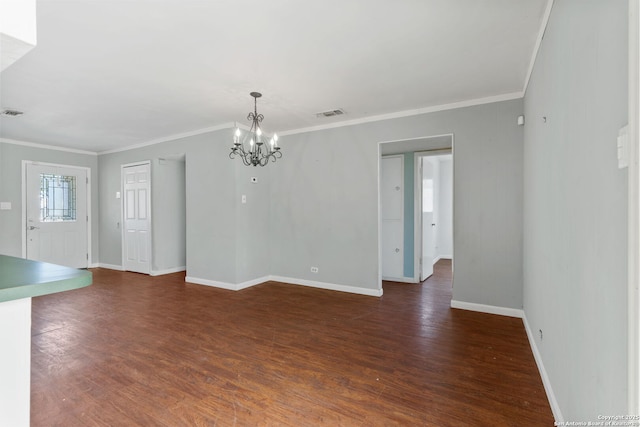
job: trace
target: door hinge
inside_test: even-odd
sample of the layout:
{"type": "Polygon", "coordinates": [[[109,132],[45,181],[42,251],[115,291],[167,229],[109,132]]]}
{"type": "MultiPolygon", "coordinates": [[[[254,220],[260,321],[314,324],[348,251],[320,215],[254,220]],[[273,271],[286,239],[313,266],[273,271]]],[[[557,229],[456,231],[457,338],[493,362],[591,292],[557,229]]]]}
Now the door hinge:
{"type": "Polygon", "coordinates": [[[88,215],[86,215],[86,220],[88,223],[88,215]]]}
{"type": "Polygon", "coordinates": [[[90,183],[89,182],[89,180],[87,176],[86,178],[86,184],[90,183]]]}
{"type": "Polygon", "coordinates": [[[88,260],[89,259],[88,256],[88,252],[86,255],[86,259],[88,260]]]}

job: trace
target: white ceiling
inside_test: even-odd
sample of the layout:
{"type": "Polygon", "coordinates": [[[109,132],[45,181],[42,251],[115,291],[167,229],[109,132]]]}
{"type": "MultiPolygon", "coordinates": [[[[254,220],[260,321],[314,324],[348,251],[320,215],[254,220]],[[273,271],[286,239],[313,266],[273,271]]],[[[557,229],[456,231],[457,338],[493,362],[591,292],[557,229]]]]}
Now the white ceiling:
{"type": "Polygon", "coordinates": [[[331,124],[338,121],[366,120],[376,116],[486,98],[513,98],[522,96],[549,0],[326,0],[308,3],[297,0],[103,0],[81,1],[41,0],[37,2],[38,46],[0,73],[0,109],[16,109],[26,113],[20,117],[0,117],[0,138],[99,152],[158,140],[173,135],[189,133],[238,121],[243,124],[254,103],[248,92],[259,91],[264,95],[258,101],[258,111],[266,116],[262,125],[267,132],[279,132],[331,124]],[[347,114],[332,118],[316,118],[317,111],[342,108],[347,114]]]}

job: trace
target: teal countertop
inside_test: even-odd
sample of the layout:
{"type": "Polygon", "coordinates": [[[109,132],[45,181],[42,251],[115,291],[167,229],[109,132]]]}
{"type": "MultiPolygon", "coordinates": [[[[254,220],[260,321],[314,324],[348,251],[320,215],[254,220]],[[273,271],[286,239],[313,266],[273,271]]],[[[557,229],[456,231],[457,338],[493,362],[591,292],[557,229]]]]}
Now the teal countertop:
{"type": "Polygon", "coordinates": [[[86,270],[80,270],[63,266],[8,256],[0,255],[0,302],[50,294],[84,287],[92,284],[92,273],[86,270]]]}

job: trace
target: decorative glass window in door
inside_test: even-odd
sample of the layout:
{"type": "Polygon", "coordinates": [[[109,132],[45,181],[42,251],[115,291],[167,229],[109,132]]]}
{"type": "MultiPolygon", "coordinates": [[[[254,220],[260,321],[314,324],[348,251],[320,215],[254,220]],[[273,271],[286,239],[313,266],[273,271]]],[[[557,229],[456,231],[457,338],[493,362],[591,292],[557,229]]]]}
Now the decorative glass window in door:
{"type": "Polygon", "coordinates": [[[41,174],[40,177],[40,222],[47,222],[76,221],[76,176],[71,176],[48,174],[41,174]]]}

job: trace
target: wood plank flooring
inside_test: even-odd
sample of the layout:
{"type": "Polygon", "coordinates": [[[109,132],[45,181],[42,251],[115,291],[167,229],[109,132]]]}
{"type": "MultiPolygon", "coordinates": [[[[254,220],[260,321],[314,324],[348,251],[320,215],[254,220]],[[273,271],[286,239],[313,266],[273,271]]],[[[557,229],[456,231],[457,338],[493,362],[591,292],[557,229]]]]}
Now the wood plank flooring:
{"type": "Polygon", "coordinates": [[[520,319],[451,309],[451,264],[441,260],[430,279],[419,285],[384,282],[384,297],[378,298],[270,282],[237,292],[184,283],[184,273],[156,277],[99,269],[93,270],[95,284],[85,289],[33,298],[31,426],[319,426],[391,426],[395,425],[456,426],[553,426],[551,410],[520,319]]]}

